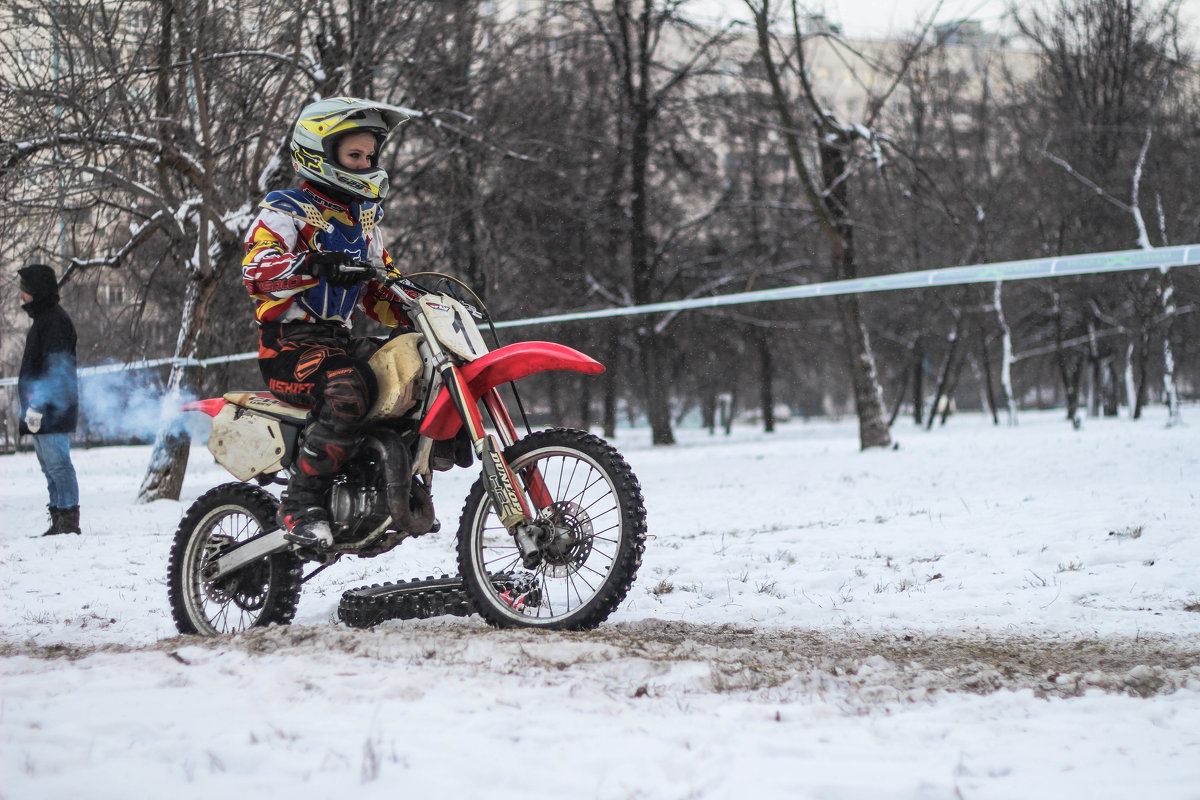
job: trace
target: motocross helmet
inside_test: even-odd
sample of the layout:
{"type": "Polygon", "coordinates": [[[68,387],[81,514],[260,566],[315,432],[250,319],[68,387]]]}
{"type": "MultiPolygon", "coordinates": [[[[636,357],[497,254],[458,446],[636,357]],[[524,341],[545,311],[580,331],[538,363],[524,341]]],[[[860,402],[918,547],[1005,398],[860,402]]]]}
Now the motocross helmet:
{"type": "Polygon", "coordinates": [[[351,97],[335,97],[316,101],[303,108],[294,126],[291,142],[292,161],[297,172],[320,189],[332,190],[335,195],[349,195],[355,199],[378,201],[386,197],[389,186],[386,170],[377,165],[378,153],[390,131],[409,118],[399,107],[351,97]],[[338,163],[336,153],[337,141],[348,133],[367,132],[375,135],[377,152],[367,169],[347,169],[338,163]]]}

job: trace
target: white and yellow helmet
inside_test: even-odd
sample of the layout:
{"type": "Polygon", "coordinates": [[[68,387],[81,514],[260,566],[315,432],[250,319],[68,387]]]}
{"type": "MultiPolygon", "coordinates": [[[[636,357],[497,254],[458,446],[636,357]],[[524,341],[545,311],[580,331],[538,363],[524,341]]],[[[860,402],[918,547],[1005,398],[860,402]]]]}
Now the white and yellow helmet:
{"type": "Polygon", "coordinates": [[[294,126],[291,142],[291,153],[294,167],[303,177],[323,188],[351,195],[361,200],[382,200],[387,194],[389,186],[386,171],[377,165],[377,157],[367,169],[348,169],[337,163],[336,146],[340,137],[353,132],[369,132],[376,137],[377,155],[390,131],[410,117],[402,110],[391,105],[350,97],[334,97],[317,101],[303,108],[294,126]]]}

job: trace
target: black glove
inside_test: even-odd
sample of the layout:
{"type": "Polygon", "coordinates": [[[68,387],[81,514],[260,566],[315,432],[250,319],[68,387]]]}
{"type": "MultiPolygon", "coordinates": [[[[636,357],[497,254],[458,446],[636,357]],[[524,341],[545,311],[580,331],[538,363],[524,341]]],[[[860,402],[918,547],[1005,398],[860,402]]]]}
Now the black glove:
{"type": "Polygon", "coordinates": [[[304,257],[304,262],[300,269],[316,278],[324,277],[330,285],[337,287],[348,287],[355,286],[369,277],[369,272],[362,266],[354,263],[353,259],[346,253],[337,251],[310,251],[304,257]]]}

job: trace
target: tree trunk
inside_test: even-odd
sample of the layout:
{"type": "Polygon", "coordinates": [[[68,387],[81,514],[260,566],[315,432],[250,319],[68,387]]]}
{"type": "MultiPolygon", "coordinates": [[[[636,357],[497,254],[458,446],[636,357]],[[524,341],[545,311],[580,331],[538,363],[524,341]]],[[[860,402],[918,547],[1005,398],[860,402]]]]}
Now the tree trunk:
{"type": "Polygon", "coordinates": [[[594,383],[589,376],[579,376],[579,397],[578,416],[579,428],[586,431],[591,429],[592,422],[592,398],[594,383]]]}
{"type": "MultiPolygon", "coordinates": [[[[195,385],[195,367],[177,364],[172,367],[166,391],[162,400],[160,425],[147,471],[137,496],[138,503],[145,503],[160,499],[178,500],[186,471],[190,446],[190,437],[182,426],[180,407],[195,385]]],[[[179,359],[190,359],[195,356],[199,334],[206,324],[213,295],[219,281],[215,274],[202,275],[197,271],[189,282],[181,311],[181,326],[174,356],[179,359]]]]}
{"type": "Polygon", "coordinates": [[[717,381],[716,356],[713,350],[709,349],[707,353],[707,361],[705,367],[705,373],[699,389],[701,396],[701,407],[702,425],[709,431],[710,435],[715,435],[718,407],[717,381]]]}
{"type": "MultiPolygon", "coordinates": [[[[955,325],[948,338],[948,350],[943,362],[934,396],[930,406],[930,411],[926,426],[927,430],[931,429],[938,415],[939,408],[949,408],[949,397],[962,337],[962,328],[964,324],[964,315],[959,311],[955,321],[955,325]]],[[[946,417],[944,414],[941,421],[945,422],[946,417]]]]}
{"type": "Polygon", "coordinates": [[[715,435],[717,412],[717,399],[715,389],[711,383],[707,383],[702,389],[701,406],[701,411],[702,425],[711,435],[715,435]]]}
{"type": "Polygon", "coordinates": [[[940,424],[943,426],[954,409],[953,399],[957,389],[963,365],[966,361],[966,354],[965,349],[960,350],[960,354],[956,361],[952,370],[943,396],[945,401],[942,406],[940,424]]]}
{"type": "Polygon", "coordinates": [[[1149,374],[1150,324],[1150,320],[1145,320],[1142,325],[1140,333],[1140,340],[1137,355],[1137,372],[1135,396],[1131,403],[1133,407],[1131,414],[1133,420],[1140,419],[1148,396],[1149,374]]]}
{"type": "Polygon", "coordinates": [[[1175,359],[1171,340],[1176,312],[1173,283],[1169,270],[1163,269],[1159,277],[1159,295],[1161,315],[1163,322],[1163,380],[1164,394],[1168,409],[1168,426],[1176,426],[1182,423],[1182,418],[1175,378],[1175,359]]]}
{"type": "Polygon", "coordinates": [[[839,306],[850,357],[850,364],[856,409],[859,420],[860,448],[864,450],[873,447],[888,447],[891,443],[880,385],[867,331],[862,319],[860,307],[857,295],[839,296],[839,306]]]}
{"type": "Polygon", "coordinates": [[[730,435],[736,414],[737,402],[737,394],[738,382],[734,381],[729,397],[728,405],[724,410],[722,416],[722,423],[725,435],[730,435]]]}
{"type": "MultiPolygon", "coordinates": [[[[860,434],[860,449],[891,446],[891,442],[881,388],[867,329],[862,315],[859,295],[838,295],[838,304],[850,367],[860,434]]],[[[853,227],[847,218],[849,198],[848,181],[843,179],[847,167],[846,152],[840,143],[823,139],[819,148],[825,185],[833,187],[830,193],[832,202],[827,208],[841,243],[840,249],[835,249],[834,280],[845,280],[857,277],[853,231],[853,227]]]]}
{"type": "Polygon", "coordinates": [[[1079,379],[1082,368],[1078,358],[1073,364],[1068,351],[1063,346],[1065,338],[1061,306],[1058,294],[1053,292],[1053,306],[1055,317],[1056,359],[1065,392],[1067,408],[1067,418],[1076,429],[1081,425],[1078,415],[1079,379]]]}
{"type": "Polygon", "coordinates": [[[638,337],[645,388],[646,409],[653,445],[671,445],[675,444],[670,417],[667,386],[663,379],[660,365],[659,336],[651,330],[642,330],[638,337]]]}
{"type": "Polygon", "coordinates": [[[924,378],[926,373],[925,366],[926,353],[922,342],[918,338],[912,371],[913,377],[912,393],[914,422],[918,426],[922,425],[924,413],[924,378]]]}
{"type": "Polygon", "coordinates": [[[1004,312],[1002,301],[1002,281],[997,281],[994,286],[993,303],[999,328],[1001,333],[1002,357],[1000,371],[1000,401],[1006,408],[1008,426],[1014,427],[1018,424],[1016,399],[1012,379],[1013,350],[1012,337],[1012,332],[1004,312]]]}
{"type": "MultiPolygon", "coordinates": [[[[638,305],[654,302],[654,269],[649,252],[648,212],[645,196],[647,190],[648,144],[645,125],[636,125],[633,138],[632,185],[633,196],[631,200],[630,240],[633,277],[633,301],[638,305]]],[[[663,379],[660,354],[661,338],[649,321],[639,332],[637,338],[643,371],[647,417],[651,430],[651,440],[653,445],[670,445],[675,444],[669,410],[669,390],[663,379]]]]}
{"type": "Polygon", "coordinates": [[[1111,356],[1103,360],[1104,385],[1103,390],[1103,416],[1108,417],[1114,417],[1118,415],[1121,382],[1115,359],[1111,356]]]}
{"type": "Polygon", "coordinates": [[[162,402],[163,421],[156,436],[148,468],[137,496],[137,502],[145,503],[160,499],[179,500],[190,454],[190,436],[182,426],[178,411],[185,395],[183,388],[185,368],[176,366],[172,370],[162,402]]]}
{"type": "Polygon", "coordinates": [[[1090,312],[1087,321],[1087,329],[1089,341],[1088,362],[1087,404],[1088,416],[1093,417],[1099,417],[1101,412],[1101,398],[1103,387],[1102,361],[1099,353],[1095,320],[1090,312]]]}
{"type": "MultiPolygon", "coordinates": [[[[180,404],[189,398],[197,384],[197,368],[177,363],[172,368],[162,406],[162,416],[149,466],[136,500],[143,503],[159,499],[178,500],[187,465],[190,438],[181,425],[180,404]]],[[[174,356],[181,361],[196,358],[201,333],[207,326],[215,294],[219,286],[221,273],[240,265],[243,246],[240,240],[222,241],[213,245],[211,254],[203,235],[199,249],[202,260],[209,268],[190,263],[189,278],[180,312],[181,318],[174,356]]],[[[208,225],[207,221],[202,218],[201,225],[208,225]]]]}
{"type": "Polygon", "coordinates": [[[991,414],[994,426],[999,424],[997,397],[994,386],[988,350],[986,332],[981,324],[979,328],[980,359],[979,363],[981,374],[980,378],[983,385],[986,405],[991,414]]]}
{"type": "Polygon", "coordinates": [[[1137,418],[1136,400],[1138,391],[1138,386],[1135,377],[1134,365],[1136,354],[1135,338],[1131,334],[1126,341],[1123,375],[1127,412],[1132,420],[1137,418]]]}
{"type": "Polygon", "coordinates": [[[609,332],[605,358],[606,372],[604,373],[602,423],[605,438],[610,439],[616,437],[616,425],[618,398],[617,391],[617,381],[621,370],[620,357],[620,322],[612,322],[609,327],[609,332]]]}
{"type": "Polygon", "coordinates": [[[888,421],[889,428],[894,424],[901,410],[912,374],[912,369],[907,369],[903,371],[899,386],[897,390],[894,405],[888,421]]]}
{"type": "MultiPolygon", "coordinates": [[[[637,23],[639,29],[633,45],[637,50],[636,55],[631,52],[636,79],[628,83],[628,99],[631,118],[629,161],[630,179],[629,212],[629,236],[632,300],[637,306],[657,301],[657,267],[652,252],[649,227],[649,184],[651,123],[656,110],[651,95],[651,48],[650,38],[652,11],[651,4],[646,1],[637,23]]],[[[669,393],[661,371],[661,336],[648,321],[637,337],[644,377],[646,409],[653,445],[670,445],[675,443],[670,420],[669,393]]]]}
{"type": "Polygon", "coordinates": [[[760,406],[762,415],[764,432],[773,433],[775,429],[774,407],[775,403],[773,391],[774,370],[769,332],[766,328],[756,327],[753,331],[759,357],[760,373],[760,406]]]}
{"type": "Polygon", "coordinates": [[[1079,402],[1080,386],[1083,373],[1083,358],[1078,358],[1072,363],[1068,355],[1060,349],[1059,358],[1059,364],[1065,392],[1067,411],[1067,418],[1077,429],[1081,424],[1079,417],[1079,402]]]}
{"type": "MultiPolygon", "coordinates": [[[[856,277],[852,220],[850,216],[847,166],[855,130],[831,127],[828,119],[822,119],[817,129],[818,153],[822,180],[819,189],[806,163],[796,131],[800,129],[792,113],[792,103],[785,92],[773,58],[767,4],[763,3],[755,12],[758,49],[779,117],[792,165],[798,174],[807,202],[831,248],[834,281],[856,277]]],[[[881,389],[866,327],[863,321],[859,299],[855,294],[837,297],[860,426],[860,448],[885,447],[891,444],[881,389]]],[[[816,112],[815,99],[810,92],[807,99],[811,111],[816,112]]],[[[798,54],[801,78],[805,75],[802,54],[798,54]]]]}

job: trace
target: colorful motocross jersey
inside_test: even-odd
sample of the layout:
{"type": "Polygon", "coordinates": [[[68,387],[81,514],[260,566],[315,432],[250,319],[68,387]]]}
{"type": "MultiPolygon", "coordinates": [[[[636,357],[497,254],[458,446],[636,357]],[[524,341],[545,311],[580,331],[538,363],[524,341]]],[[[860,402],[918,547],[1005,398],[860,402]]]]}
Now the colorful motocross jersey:
{"type": "Polygon", "coordinates": [[[300,271],[305,251],[342,251],[359,261],[380,260],[389,265],[392,260],[375,235],[383,211],[377,204],[369,202],[341,204],[323,195],[306,183],[299,188],[272,192],[260,204],[261,210],[251,226],[245,241],[246,254],[243,263],[243,283],[256,302],[255,317],[259,323],[330,322],[350,327],[353,312],[360,303],[369,317],[392,327],[407,321],[397,294],[376,282],[345,288],[332,286],[323,278],[317,278],[300,271]]]}

